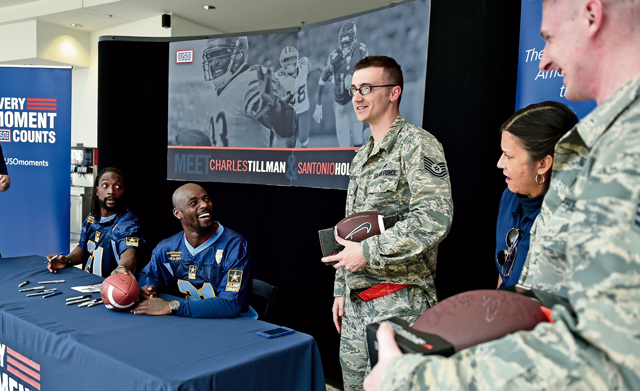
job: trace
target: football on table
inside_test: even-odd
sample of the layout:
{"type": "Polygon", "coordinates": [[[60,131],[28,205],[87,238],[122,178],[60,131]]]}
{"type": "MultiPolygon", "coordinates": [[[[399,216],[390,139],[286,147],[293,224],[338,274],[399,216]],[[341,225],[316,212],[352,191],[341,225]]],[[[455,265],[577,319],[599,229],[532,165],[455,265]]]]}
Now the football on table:
{"type": "Polygon", "coordinates": [[[118,311],[124,311],[129,309],[137,302],[139,294],[138,284],[134,278],[126,274],[115,274],[106,278],[102,284],[102,288],[100,293],[103,302],[108,309],[112,309],[118,311]]]}
{"type": "Polygon", "coordinates": [[[359,242],[373,236],[378,235],[385,231],[385,224],[383,219],[385,215],[381,213],[373,211],[369,211],[367,212],[359,212],[348,216],[338,222],[335,227],[335,234],[343,239],[352,241],[359,242]]]}

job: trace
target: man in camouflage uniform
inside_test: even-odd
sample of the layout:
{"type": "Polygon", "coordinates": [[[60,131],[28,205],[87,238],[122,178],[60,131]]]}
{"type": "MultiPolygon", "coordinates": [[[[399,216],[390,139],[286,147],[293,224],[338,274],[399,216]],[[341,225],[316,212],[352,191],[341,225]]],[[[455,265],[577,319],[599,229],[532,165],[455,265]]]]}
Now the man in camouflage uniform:
{"type": "Polygon", "coordinates": [[[568,98],[574,100],[595,99],[598,106],[556,145],[551,185],[533,229],[533,239],[520,285],[550,292],[568,299],[576,313],[575,318],[563,307],[553,306],[553,323],[542,323],[532,331],[519,332],[460,352],[448,358],[412,355],[401,356],[387,324],[378,333],[381,359],[365,382],[366,390],[446,389],[507,390],[640,390],[640,60],[640,0],[544,0],[543,5],[542,37],[547,41],[540,67],[544,72],[554,69],[563,74],[568,98]]]}
{"type": "Polygon", "coordinates": [[[323,262],[337,262],[334,292],[333,319],[341,338],[340,355],[345,390],[360,390],[369,367],[365,330],[367,324],[394,316],[400,317],[412,324],[419,315],[437,302],[434,282],[438,244],[446,235],[450,227],[453,211],[451,188],[442,146],[433,136],[423,129],[408,123],[398,112],[403,83],[401,68],[393,59],[386,57],[366,57],[356,64],[349,94],[359,120],[370,124],[372,136],[364,146],[359,149],[352,162],[345,215],[367,211],[376,211],[389,215],[399,215],[401,221],[383,233],[358,243],[335,238],[346,247],[340,254],[323,258],[323,262]]]}

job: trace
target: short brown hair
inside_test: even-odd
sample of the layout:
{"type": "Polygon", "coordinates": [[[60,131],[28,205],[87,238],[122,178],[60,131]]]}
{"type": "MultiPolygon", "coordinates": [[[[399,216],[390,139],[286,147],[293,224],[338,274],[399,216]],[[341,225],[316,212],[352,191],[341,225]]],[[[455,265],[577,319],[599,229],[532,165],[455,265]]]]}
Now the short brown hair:
{"type": "MultiPolygon", "coordinates": [[[[393,58],[386,56],[368,56],[358,61],[354,68],[354,72],[363,69],[373,67],[384,68],[384,73],[385,83],[396,85],[401,87],[401,93],[402,95],[404,81],[401,67],[393,58]]],[[[398,103],[400,103],[401,98],[401,94],[398,99],[398,103]]]]}

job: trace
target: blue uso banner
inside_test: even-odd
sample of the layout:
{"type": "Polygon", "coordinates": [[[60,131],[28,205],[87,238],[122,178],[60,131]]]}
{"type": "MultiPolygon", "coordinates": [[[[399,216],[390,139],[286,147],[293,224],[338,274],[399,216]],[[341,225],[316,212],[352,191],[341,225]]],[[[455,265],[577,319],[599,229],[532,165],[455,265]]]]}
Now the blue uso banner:
{"type": "Polygon", "coordinates": [[[414,0],[378,10],[335,20],[277,32],[215,36],[171,43],[169,61],[168,144],[167,179],[346,189],[349,181],[349,167],[357,148],[366,143],[371,133],[368,125],[358,121],[348,92],[355,64],[366,55],[385,55],[395,58],[403,69],[404,85],[401,113],[410,123],[421,124],[425,88],[430,6],[430,0],[414,0]]]}
{"type": "Polygon", "coordinates": [[[0,253],[4,258],[26,255],[45,255],[56,252],[69,252],[70,218],[70,155],[71,133],[71,67],[0,66],[0,141],[11,182],[10,189],[0,194],[0,253]]]}
{"type": "Polygon", "coordinates": [[[542,0],[522,0],[518,70],[516,100],[516,110],[523,108],[531,104],[549,100],[562,103],[573,109],[580,119],[592,111],[596,105],[595,101],[570,101],[565,98],[566,88],[563,83],[563,77],[554,70],[549,72],[542,72],[539,68],[539,63],[544,52],[545,41],[541,38],[540,29],[542,18],[542,0]]]}

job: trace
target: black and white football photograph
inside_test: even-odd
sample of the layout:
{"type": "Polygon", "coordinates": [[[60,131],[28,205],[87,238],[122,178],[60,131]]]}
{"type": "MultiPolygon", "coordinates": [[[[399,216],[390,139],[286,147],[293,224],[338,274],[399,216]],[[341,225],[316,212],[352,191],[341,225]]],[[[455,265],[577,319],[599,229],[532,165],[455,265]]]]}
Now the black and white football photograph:
{"type": "Polygon", "coordinates": [[[403,68],[404,85],[401,113],[411,123],[421,123],[426,71],[430,2],[420,0],[347,19],[302,27],[299,31],[237,36],[214,36],[198,40],[175,42],[170,44],[168,145],[249,148],[356,148],[366,143],[370,135],[368,127],[356,118],[349,93],[354,65],[366,55],[385,55],[395,58],[403,68]],[[178,61],[178,52],[191,53],[190,62],[178,61]]]}

